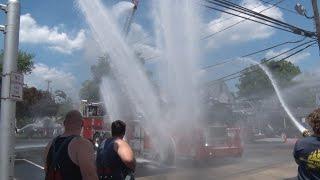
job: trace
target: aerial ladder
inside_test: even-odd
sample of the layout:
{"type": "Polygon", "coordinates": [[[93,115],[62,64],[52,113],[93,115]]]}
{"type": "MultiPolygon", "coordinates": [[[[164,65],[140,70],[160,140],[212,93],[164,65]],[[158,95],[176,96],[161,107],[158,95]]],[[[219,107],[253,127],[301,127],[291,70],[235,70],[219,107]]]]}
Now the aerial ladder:
{"type": "Polygon", "coordinates": [[[131,25],[136,11],[138,6],[139,0],[132,0],[132,2],[134,5],[130,14],[126,20],[124,27],[124,33],[125,37],[127,37],[129,32],[130,32],[131,25]]]}

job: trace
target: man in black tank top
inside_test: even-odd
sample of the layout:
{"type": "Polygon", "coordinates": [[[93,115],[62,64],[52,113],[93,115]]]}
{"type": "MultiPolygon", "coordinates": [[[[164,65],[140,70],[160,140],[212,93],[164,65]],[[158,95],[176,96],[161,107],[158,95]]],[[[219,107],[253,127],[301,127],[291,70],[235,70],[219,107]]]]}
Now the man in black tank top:
{"type": "Polygon", "coordinates": [[[60,136],[56,137],[53,141],[48,144],[45,150],[45,164],[46,180],[61,180],[59,179],[68,180],[98,180],[96,169],[94,162],[94,152],[92,143],[87,140],[80,137],[82,126],[82,117],[79,111],[75,110],[68,112],[64,121],[65,132],[60,136]]]}
{"type": "Polygon", "coordinates": [[[134,179],[133,174],[136,164],[134,154],[131,148],[127,142],[123,140],[125,134],[126,128],[125,122],[118,120],[112,123],[111,128],[112,134],[112,138],[103,141],[99,148],[97,152],[97,157],[96,161],[97,165],[99,180],[119,180],[130,179],[134,179]]]}

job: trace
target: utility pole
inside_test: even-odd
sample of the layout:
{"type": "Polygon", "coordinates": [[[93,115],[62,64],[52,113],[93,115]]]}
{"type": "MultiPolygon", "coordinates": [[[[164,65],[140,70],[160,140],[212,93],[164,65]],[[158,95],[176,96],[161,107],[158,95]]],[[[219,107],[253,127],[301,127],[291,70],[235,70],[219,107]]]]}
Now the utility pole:
{"type": "Polygon", "coordinates": [[[319,13],[318,9],[317,0],[311,0],[312,2],[313,10],[314,14],[314,18],[313,18],[315,22],[316,30],[317,39],[319,47],[319,51],[320,49],[320,22],[319,13]]]}
{"type": "Polygon", "coordinates": [[[20,9],[20,4],[19,0],[8,0],[7,5],[0,5],[0,9],[4,10],[6,13],[6,26],[0,26],[0,30],[1,30],[5,33],[4,42],[4,50],[3,67],[2,78],[1,101],[0,130],[0,143],[1,141],[0,150],[0,180],[14,180],[14,166],[15,154],[14,150],[15,142],[15,121],[16,105],[16,101],[14,97],[22,98],[23,97],[16,94],[22,93],[22,86],[16,86],[13,82],[14,79],[19,80],[19,76],[13,76],[17,69],[18,48],[19,42],[20,9]]]}
{"type": "Polygon", "coordinates": [[[50,80],[46,80],[47,84],[47,92],[50,93],[50,83],[52,83],[52,81],[50,80]]]}

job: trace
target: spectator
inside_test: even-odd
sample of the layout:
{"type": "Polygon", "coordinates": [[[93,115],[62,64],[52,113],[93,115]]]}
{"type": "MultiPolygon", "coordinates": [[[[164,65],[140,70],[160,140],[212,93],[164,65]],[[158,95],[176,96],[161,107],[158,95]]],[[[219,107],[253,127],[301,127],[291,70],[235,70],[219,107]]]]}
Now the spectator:
{"type": "Polygon", "coordinates": [[[133,173],[135,169],[136,164],[134,154],[131,148],[127,142],[123,140],[125,134],[126,128],[126,124],[122,121],[118,120],[113,122],[111,126],[111,130],[112,138],[104,140],[98,150],[97,155],[97,161],[98,175],[100,180],[116,180],[133,179],[133,173]]]}
{"type": "Polygon", "coordinates": [[[312,112],[307,118],[307,120],[309,124],[313,131],[313,135],[311,136],[306,137],[297,141],[294,148],[294,152],[293,152],[295,160],[298,165],[298,179],[301,180],[311,180],[320,179],[320,108],[312,112]]]}
{"type": "Polygon", "coordinates": [[[65,132],[61,135],[53,139],[47,146],[45,150],[45,164],[46,180],[87,180],[98,180],[96,172],[96,168],[94,162],[94,151],[91,142],[80,137],[82,126],[82,117],[79,111],[73,110],[68,112],[65,118],[64,122],[65,132]]]}

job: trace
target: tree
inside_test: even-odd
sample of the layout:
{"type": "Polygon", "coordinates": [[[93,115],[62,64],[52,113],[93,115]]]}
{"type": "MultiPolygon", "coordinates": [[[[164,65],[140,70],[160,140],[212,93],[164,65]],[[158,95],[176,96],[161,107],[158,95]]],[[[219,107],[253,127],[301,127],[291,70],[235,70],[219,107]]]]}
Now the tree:
{"type": "MultiPolygon", "coordinates": [[[[271,94],[274,90],[272,85],[268,77],[261,68],[257,64],[243,71],[239,80],[239,84],[235,85],[239,89],[238,94],[241,97],[249,97],[254,95],[258,96],[262,94],[266,95],[271,94]]],[[[283,88],[292,85],[293,83],[291,80],[296,76],[301,73],[299,67],[288,61],[283,60],[279,61],[271,61],[264,63],[269,69],[278,83],[279,86],[283,88]]]]}
{"type": "Polygon", "coordinates": [[[17,102],[17,112],[16,110],[17,127],[21,127],[27,124],[32,123],[34,118],[51,116],[62,117],[70,110],[72,109],[72,102],[65,92],[61,90],[57,90],[54,94],[52,94],[46,91],[39,90],[34,87],[29,88],[24,88],[24,92],[23,101],[17,102]]]}
{"type": "Polygon", "coordinates": [[[112,77],[112,74],[110,62],[110,57],[107,55],[98,58],[98,62],[96,65],[92,65],[91,68],[92,79],[91,80],[87,80],[83,83],[79,93],[81,99],[85,99],[89,101],[100,101],[100,94],[99,87],[103,76],[107,76],[112,77]]]}
{"type": "MultiPolygon", "coordinates": [[[[102,77],[106,76],[113,79],[116,79],[115,74],[112,70],[110,60],[110,56],[106,54],[106,55],[103,56],[98,58],[98,61],[96,65],[92,65],[90,69],[91,69],[92,79],[84,81],[80,90],[79,95],[81,99],[84,99],[92,102],[93,101],[100,101],[100,90],[99,88],[101,83],[102,77]]],[[[142,66],[143,65],[144,65],[146,61],[145,60],[142,56],[141,53],[137,53],[136,56],[139,64],[140,62],[142,66]]],[[[145,69],[145,73],[149,78],[150,80],[152,77],[152,72],[145,69]]]]}
{"type": "Polygon", "coordinates": [[[33,107],[38,104],[41,100],[47,96],[44,91],[37,90],[35,87],[30,87],[32,88],[24,88],[23,91],[24,96],[23,97],[23,101],[18,101],[16,105],[17,107],[16,113],[17,125],[19,127],[21,127],[27,124],[32,122],[31,118],[32,119],[36,114],[34,114],[33,107]]]}
{"type": "Polygon", "coordinates": [[[91,102],[98,101],[100,100],[99,86],[100,85],[92,80],[87,80],[82,84],[82,88],[80,90],[79,94],[81,99],[83,99],[87,100],[91,102]]]}
{"type": "Polygon", "coordinates": [[[55,98],[55,102],[58,104],[58,108],[56,116],[61,117],[65,116],[67,113],[68,112],[72,109],[73,105],[72,107],[72,102],[71,98],[69,98],[65,92],[61,90],[56,90],[54,94],[55,98]]]}
{"type": "Polygon", "coordinates": [[[96,65],[92,65],[91,68],[91,72],[93,77],[93,81],[100,83],[103,76],[110,76],[112,75],[110,61],[110,57],[108,55],[104,55],[106,56],[100,57],[98,59],[98,63],[96,65]]]}
{"type": "MultiPolygon", "coordinates": [[[[34,68],[34,64],[33,60],[35,56],[33,55],[35,54],[28,53],[20,50],[18,54],[18,61],[17,63],[18,71],[24,74],[28,74],[31,73],[33,68],[34,68]]],[[[2,73],[2,64],[4,55],[4,51],[2,50],[0,53],[0,70],[2,73]]]]}

